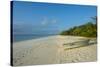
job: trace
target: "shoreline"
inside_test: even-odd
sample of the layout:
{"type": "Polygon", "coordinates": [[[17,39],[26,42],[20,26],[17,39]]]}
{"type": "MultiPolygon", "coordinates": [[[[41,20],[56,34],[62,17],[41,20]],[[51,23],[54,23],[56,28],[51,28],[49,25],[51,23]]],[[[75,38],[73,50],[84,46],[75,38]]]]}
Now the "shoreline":
{"type": "Polygon", "coordinates": [[[47,36],[36,38],[32,38],[24,40],[16,41],[15,41],[12,43],[21,42],[23,41],[24,42],[29,40],[33,40],[37,39],[46,38],[52,36],[56,36],[54,35],[49,35],[51,36],[47,36]]]}
{"type": "MultiPolygon", "coordinates": [[[[15,39],[16,41],[13,42],[15,43],[16,42],[20,42],[30,40],[36,39],[45,38],[46,36],[46,38],[51,36],[55,36],[56,34],[52,35],[50,35],[37,37],[33,37],[33,35],[30,35],[34,38],[30,38],[21,40],[15,39]]],[[[24,34],[24,36],[25,36],[25,35],[24,34]]],[[[26,34],[26,36],[27,36],[27,35],[26,34]]]]}
{"type": "Polygon", "coordinates": [[[37,39],[33,39],[25,41],[24,41],[13,43],[13,63],[15,66],[26,65],[32,65],[53,64],[65,63],[80,62],[95,61],[96,61],[97,54],[96,53],[97,48],[96,44],[91,45],[73,49],[65,50],[64,51],[64,47],[63,44],[75,42],[83,39],[87,39],[85,37],[71,36],[67,36],[53,35],[55,36],[50,36],[37,39]],[[76,60],[77,59],[79,60],[76,60]]]}
{"type": "Polygon", "coordinates": [[[12,43],[16,43],[23,42],[33,40],[44,39],[45,38],[58,36],[59,37],[75,37],[79,38],[77,37],[82,38],[87,38],[87,37],[75,36],[70,36],[72,35],[68,36],[58,35],[50,35],[52,36],[47,36],[38,38],[28,39],[28,40],[16,41],[12,43]]]}

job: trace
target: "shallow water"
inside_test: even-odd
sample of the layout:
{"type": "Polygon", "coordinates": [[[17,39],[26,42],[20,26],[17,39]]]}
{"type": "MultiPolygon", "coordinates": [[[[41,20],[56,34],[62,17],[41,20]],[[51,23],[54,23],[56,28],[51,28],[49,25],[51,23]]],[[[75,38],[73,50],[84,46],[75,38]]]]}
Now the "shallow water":
{"type": "Polygon", "coordinates": [[[33,35],[27,34],[29,35],[24,35],[20,34],[22,35],[18,34],[20,35],[13,35],[13,42],[17,42],[27,40],[35,39],[39,38],[44,37],[55,35],[56,34],[51,34],[39,35],[33,35]]]}

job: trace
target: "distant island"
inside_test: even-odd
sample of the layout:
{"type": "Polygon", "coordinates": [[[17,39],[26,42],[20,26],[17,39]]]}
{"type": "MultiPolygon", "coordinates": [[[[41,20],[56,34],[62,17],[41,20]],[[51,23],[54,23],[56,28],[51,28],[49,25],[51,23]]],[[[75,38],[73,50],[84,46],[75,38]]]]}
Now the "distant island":
{"type": "Polygon", "coordinates": [[[78,36],[91,37],[97,37],[97,17],[92,17],[92,20],[94,21],[88,22],[85,24],[78,26],[73,27],[67,30],[61,32],[60,35],[71,35],[78,36]]]}

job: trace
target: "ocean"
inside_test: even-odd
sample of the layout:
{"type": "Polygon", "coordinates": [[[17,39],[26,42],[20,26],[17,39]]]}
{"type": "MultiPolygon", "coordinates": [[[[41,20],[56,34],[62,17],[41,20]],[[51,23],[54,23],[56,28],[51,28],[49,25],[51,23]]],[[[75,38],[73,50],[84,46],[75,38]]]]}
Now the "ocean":
{"type": "Polygon", "coordinates": [[[24,35],[20,34],[14,34],[13,37],[13,42],[17,42],[27,40],[35,39],[39,38],[44,37],[55,35],[56,34],[45,34],[39,35],[27,34],[24,35]]]}

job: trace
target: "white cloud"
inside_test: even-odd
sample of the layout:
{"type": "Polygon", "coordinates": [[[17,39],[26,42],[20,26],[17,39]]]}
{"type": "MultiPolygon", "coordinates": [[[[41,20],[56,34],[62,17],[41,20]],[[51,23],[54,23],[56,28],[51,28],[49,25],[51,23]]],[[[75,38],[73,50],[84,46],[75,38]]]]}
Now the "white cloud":
{"type": "Polygon", "coordinates": [[[43,26],[47,25],[48,23],[48,19],[45,17],[44,17],[41,23],[43,26]]]}
{"type": "Polygon", "coordinates": [[[57,23],[57,20],[53,18],[54,19],[50,18],[50,19],[46,17],[43,17],[43,19],[41,23],[42,26],[46,26],[51,25],[57,23]]]}
{"type": "Polygon", "coordinates": [[[54,19],[53,18],[52,23],[56,24],[54,23],[57,23],[57,21],[58,20],[54,19]]]}

